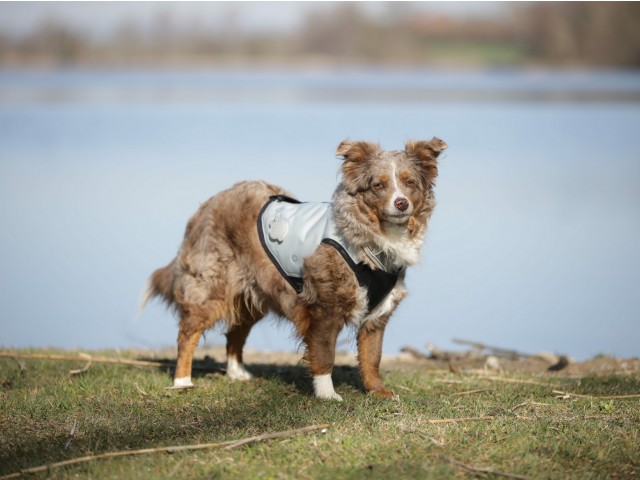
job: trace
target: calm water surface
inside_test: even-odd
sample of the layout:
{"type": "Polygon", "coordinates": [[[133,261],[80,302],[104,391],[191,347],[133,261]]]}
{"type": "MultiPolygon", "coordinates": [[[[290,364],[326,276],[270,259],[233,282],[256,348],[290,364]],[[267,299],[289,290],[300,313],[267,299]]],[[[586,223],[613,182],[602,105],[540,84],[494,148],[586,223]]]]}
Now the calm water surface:
{"type": "MultiPolygon", "coordinates": [[[[441,137],[451,146],[442,160],[437,189],[438,202],[420,264],[408,272],[409,295],[386,330],[385,351],[394,354],[402,345],[451,347],[450,339],[460,337],[532,352],[557,351],[584,358],[600,353],[638,357],[640,294],[640,74],[612,72],[327,72],[121,72],[97,71],[23,72],[0,71],[0,298],[3,304],[1,345],[9,347],[42,346],[100,348],[173,345],[177,331],[174,318],[154,304],[134,323],[138,296],[148,274],[174,257],[188,218],[208,196],[243,179],[263,179],[282,185],[303,200],[328,200],[337,181],[335,148],[343,138],[375,140],[390,149],[402,148],[405,140],[441,137]]],[[[252,332],[248,346],[272,350],[295,350],[289,327],[266,321],[252,332]]],[[[221,335],[208,334],[207,344],[222,343],[221,335]]]]}

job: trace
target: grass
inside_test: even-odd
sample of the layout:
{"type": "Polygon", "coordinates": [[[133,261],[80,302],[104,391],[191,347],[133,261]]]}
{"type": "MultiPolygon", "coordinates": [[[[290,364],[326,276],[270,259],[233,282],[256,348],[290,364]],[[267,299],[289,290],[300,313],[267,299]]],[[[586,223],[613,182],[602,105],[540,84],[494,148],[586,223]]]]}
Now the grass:
{"type": "Polygon", "coordinates": [[[249,365],[259,378],[249,383],[235,383],[216,373],[196,377],[197,389],[169,392],[170,371],[95,363],[83,374],[69,376],[68,371],[78,364],[37,360],[20,360],[27,367],[23,371],[13,358],[0,358],[0,476],[31,467],[102,452],[224,441],[323,423],[332,424],[326,433],[317,432],[261,442],[231,450],[207,450],[169,454],[164,453],[91,462],[30,476],[34,478],[200,478],[475,478],[499,478],[499,474],[478,472],[482,468],[529,478],[587,479],[592,478],[638,478],[640,474],[640,399],[556,398],[551,391],[557,389],[595,397],[640,393],[640,380],[634,375],[583,378],[537,377],[510,374],[510,378],[533,380],[541,384],[511,383],[485,379],[478,375],[459,375],[423,369],[420,363],[383,372],[386,384],[400,394],[400,401],[380,399],[362,394],[356,368],[343,366],[333,371],[337,391],[346,399],[343,403],[322,401],[311,397],[311,383],[305,369],[299,366],[249,365]],[[491,420],[434,423],[430,420],[490,416],[491,420]],[[65,448],[74,421],[78,426],[69,448],[65,448]],[[456,461],[476,469],[472,474],[456,461]]]}

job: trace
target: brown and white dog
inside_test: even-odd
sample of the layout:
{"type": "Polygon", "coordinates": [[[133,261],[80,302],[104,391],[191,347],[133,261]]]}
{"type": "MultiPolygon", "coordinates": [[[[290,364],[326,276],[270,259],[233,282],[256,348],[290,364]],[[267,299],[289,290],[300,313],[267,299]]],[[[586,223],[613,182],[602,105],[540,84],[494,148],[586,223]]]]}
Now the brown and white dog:
{"type": "Polygon", "coordinates": [[[159,294],[179,315],[178,356],[173,387],[191,387],[192,358],[203,332],[223,320],[227,325],[227,376],[237,380],[248,380],[252,375],[243,367],[242,354],[245,341],[253,325],[270,311],[293,322],[298,336],[306,346],[305,358],[312,373],[315,396],[342,401],[334,389],[331,376],[334,363],[337,336],[344,326],[351,323],[357,330],[358,359],[363,385],[368,392],[387,397],[395,395],[382,384],[379,371],[384,329],[393,311],[407,293],[403,281],[406,267],[418,261],[429,219],[435,204],[433,189],[438,170],[437,157],[448,146],[442,140],[434,138],[430,141],[413,141],[406,143],[404,151],[382,151],[377,144],[344,140],[337,149],[337,155],[342,157],[342,180],[335,191],[330,209],[337,232],[350,244],[361,266],[371,272],[383,270],[396,272],[397,279],[383,299],[373,308],[367,303],[368,287],[362,285],[344,255],[329,244],[321,243],[304,261],[301,291],[296,291],[277,269],[261,243],[256,225],[260,212],[272,196],[288,195],[282,188],[263,182],[242,182],[216,195],[203,204],[187,224],[183,242],[174,261],[151,274],[141,307],[151,298],[159,294]]]}

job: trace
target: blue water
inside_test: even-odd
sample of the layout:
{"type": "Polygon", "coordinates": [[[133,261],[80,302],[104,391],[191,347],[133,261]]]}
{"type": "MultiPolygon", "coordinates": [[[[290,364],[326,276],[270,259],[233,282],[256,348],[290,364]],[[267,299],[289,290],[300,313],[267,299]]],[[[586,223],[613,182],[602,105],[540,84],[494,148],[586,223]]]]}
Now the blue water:
{"type": "MultiPolygon", "coordinates": [[[[583,359],[599,353],[639,356],[640,265],[640,75],[636,72],[497,72],[382,71],[313,73],[289,71],[178,72],[77,71],[43,72],[0,71],[0,302],[0,345],[7,347],[46,346],[89,348],[156,347],[175,344],[176,322],[160,305],[150,305],[138,322],[134,320],[139,293],[149,273],[175,256],[187,220],[199,204],[218,191],[244,179],[263,179],[282,185],[303,200],[328,200],[337,181],[336,145],[345,138],[375,140],[390,149],[402,148],[406,139],[443,138],[451,146],[442,159],[437,191],[438,202],[420,264],[408,272],[409,297],[400,306],[386,331],[385,353],[396,353],[402,345],[451,347],[451,338],[460,337],[532,352],[555,351],[583,359]]],[[[267,321],[252,332],[248,346],[269,350],[294,350],[297,346],[286,326],[267,321]]],[[[207,344],[221,344],[224,338],[217,333],[207,335],[207,344]]]]}

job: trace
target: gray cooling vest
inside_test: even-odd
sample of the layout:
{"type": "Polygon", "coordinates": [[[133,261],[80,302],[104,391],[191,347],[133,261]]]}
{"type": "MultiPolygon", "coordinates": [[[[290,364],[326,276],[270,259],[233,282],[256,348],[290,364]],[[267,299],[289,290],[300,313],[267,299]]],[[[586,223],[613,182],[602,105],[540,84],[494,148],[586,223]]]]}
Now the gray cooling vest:
{"type": "Polygon", "coordinates": [[[271,196],[269,201],[264,205],[258,217],[257,223],[260,240],[273,264],[293,288],[300,294],[303,287],[303,260],[312,254],[322,242],[336,249],[354,272],[360,286],[367,288],[369,312],[377,306],[395,286],[400,270],[391,273],[378,269],[373,270],[363,263],[359,263],[354,249],[337,233],[331,209],[332,203],[302,203],[285,195],[271,196]]]}

